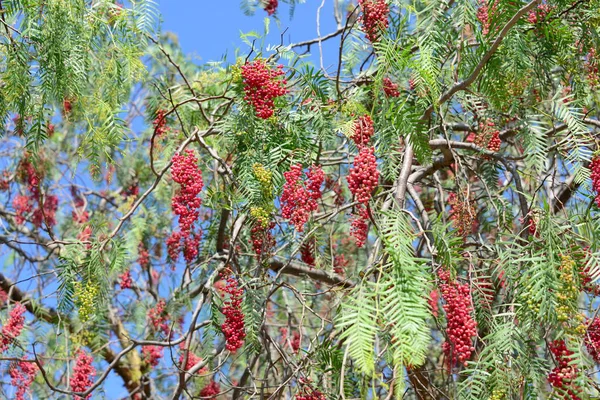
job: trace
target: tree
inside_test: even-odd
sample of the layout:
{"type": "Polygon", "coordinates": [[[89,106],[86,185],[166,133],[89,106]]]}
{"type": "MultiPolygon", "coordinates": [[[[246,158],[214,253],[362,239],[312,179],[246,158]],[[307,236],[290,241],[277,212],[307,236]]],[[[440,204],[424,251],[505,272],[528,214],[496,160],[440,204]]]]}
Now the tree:
{"type": "MultiPolygon", "coordinates": [[[[0,113],[3,129],[0,144],[0,212],[3,271],[0,275],[2,396],[6,398],[117,398],[318,399],[335,398],[482,399],[595,398],[600,395],[595,363],[600,362],[600,321],[598,311],[600,172],[597,100],[600,1],[430,0],[415,1],[383,0],[333,1],[337,30],[305,42],[267,44],[256,34],[242,35],[245,52],[233,61],[198,65],[182,52],[174,35],[160,32],[156,7],[150,0],[135,0],[123,5],[107,0],[5,0],[0,3],[0,113]],[[323,67],[323,54],[315,54],[316,68],[306,55],[329,40],[340,45],[333,68],[323,67]]],[[[281,11],[277,0],[243,0],[242,9],[277,21],[281,11]]]]}

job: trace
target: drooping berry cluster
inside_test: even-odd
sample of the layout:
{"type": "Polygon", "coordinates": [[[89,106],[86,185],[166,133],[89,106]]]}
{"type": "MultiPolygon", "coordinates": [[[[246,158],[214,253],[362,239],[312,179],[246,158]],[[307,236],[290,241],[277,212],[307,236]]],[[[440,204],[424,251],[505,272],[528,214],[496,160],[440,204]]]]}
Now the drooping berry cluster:
{"type": "Polygon", "coordinates": [[[311,382],[309,378],[299,378],[298,382],[300,389],[298,393],[296,394],[295,399],[298,400],[326,400],[327,398],[323,393],[316,389],[312,388],[311,382]]]}
{"type": "MultiPolygon", "coordinates": [[[[179,362],[183,370],[188,371],[198,364],[203,361],[202,358],[198,356],[190,350],[186,349],[184,341],[180,345],[181,353],[179,358],[179,362]],[[184,367],[183,363],[184,359],[187,355],[187,359],[184,367]]],[[[207,371],[207,367],[202,367],[195,373],[201,374],[207,371]]]]}
{"type": "Polygon", "coordinates": [[[255,222],[251,229],[251,240],[254,251],[256,255],[262,258],[267,258],[275,244],[275,240],[273,235],[271,231],[275,226],[274,222],[269,223],[266,228],[260,223],[255,222]]]}
{"type": "Polygon", "coordinates": [[[502,142],[500,136],[500,131],[497,129],[495,129],[495,124],[491,119],[487,119],[479,123],[479,129],[477,133],[472,133],[467,137],[467,141],[473,142],[478,146],[485,149],[495,152],[499,151],[502,142]]]}
{"type": "Polygon", "coordinates": [[[73,201],[73,206],[72,217],[74,222],[78,224],[83,224],[89,221],[89,213],[85,209],[86,203],[84,197],[80,193],[77,187],[73,185],[70,190],[73,201]]]}
{"type": "Polygon", "coordinates": [[[44,222],[49,229],[56,224],[55,215],[58,208],[58,197],[54,195],[43,195],[40,189],[41,176],[26,155],[20,162],[17,171],[17,176],[20,181],[27,184],[28,195],[17,195],[13,200],[13,205],[16,215],[15,219],[18,224],[24,223],[30,214],[31,221],[37,228],[41,227],[44,222]]]}
{"type": "Polygon", "coordinates": [[[549,348],[553,355],[557,366],[549,373],[548,378],[549,384],[565,393],[572,400],[580,400],[580,397],[576,394],[579,392],[579,388],[573,383],[577,375],[578,371],[577,365],[572,365],[572,359],[570,356],[574,354],[570,349],[569,351],[564,341],[565,340],[558,340],[550,343],[549,348]]]}
{"type": "MultiPolygon", "coordinates": [[[[474,206],[471,200],[467,198],[459,199],[456,193],[453,192],[448,195],[448,203],[450,206],[450,217],[458,235],[466,238],[476,228],[477,224],[476,216],[477,216],[474,206]]],[[[466,193],[463,197],[467,197],[466,193]]]]}
{"type": "Polygon", "coordinates": [[[270,16],[274,14],[277,10],[278,6],[278,0],[266,0],[264,7],[264,9],[268,14],[270,16]]]}
{"type": "Polygon", "coordinates": [[[368,203],[372,196],[372,192],[378,184],[379,172],[377,169],[377,163],[373,147],[364,146],[360,149],[359,154],[355,157],[353,165],[350,169],[347,179],[349,189],[354,196],[354,199],[359,202],[364,204],[368,203]]]}
{"type": "Polygon", "coordinates": [[[141,267],[145,269],[147,269],[150,265],[150,254],[148,250],[146,248],[143,242],[140,242],[138,246],[138,262],[141,267]]]}
{"type": "Polygon", "coordinates": [[[310,266],[314,266],[316,261],[315,257],[316,243],[314,238],[305,241],[302,245],[300,249],[301,258],[303,262],[310,266]]]}
{"type": "Polygon", "coordinates": [[[600,207],[600,156],[594,156],[589,166],[591,173],[590,175],[592,183],[592,188],[595,193],[595,201],[597,206],[600,207]]]}
{"type": "Polygon", "coordinates": [[[372,120],[369,115],[364,115],[356,119],[354,123],[352,139],[356,145],[360,147],[368,144],[371,138],[374,134],[374,125],[372,120]]]}
{"type": "Polygon", "coordinates": [[[546,18],[546,16],[550,13],[551,9],[551,8],[548,4],[542,3],[544,4],[539,4],[536,9],[529,11],[528,18],[528,22],[532,24],[536,24],[539,22],[543,22],[546,18]]]}
{"type": "Polygon", "coordinates": [[[386,77],[383,80],[383,88],[384,92],[387,97],[392,97],[392,98],[401,96],[400,95],[400,93],[398,89],[398,84],[394,83],[390,78],[386,77]]]}
{"type": "Polygon", "coordinates": [[[354,237],[355,241],[357,247],[361,248],[365,245],[368,237],[368,211],[366,207],[359,205],[357,208],[356,213],[352,216],[351,223],[351,227],[350,234],[354,237]]]}
{"type": "Polygon", "coordinates": [[[600,364],[600,317],[596,317],[590,323],[585,336],[585,344],[589,354],[594,359],[596,363],[600,364]]]}
{"type": "MultiPolygon", "coordinates": [[[[93,359],[92,355],[87,355],[81,348],[77,354],[76,362],[70,382],[71,391],[80,393],[85,391],[92,386],[94,381],[93,378],[96,374],[96,368],[92,365],[93,359]]],[[[91,397],[91,393],[84,398],[88,399],[91,397]]],[[[74,399],[80,399],[83,397],[75,396],[74,399]]]]}
{"type": "Polygon", "coordinates": [[[199,394],[200,398],[205,399],[213,399],[217,397],[220,393],[221,389],[219,384],[213,380],[212,380],[209,384],[202,389],[199,394]]]}
{"type": "Polygon", "coordinates": [[[203,187],[202,173],[198,166],[198,160],[193,150],[186,149],[184,154],[175,154],[171,170],[173,180],[180,185],[179,193],[172,198],[172,208],[174,213],[179,216],[179,231],[174,231],[168,239],[167,244],[169,256],[174,263],[177,259],[182,247],[183,247],[184,258],[188,263],[193,261],[197,255],[202,233],[200,228],[195,229],[194,225],[199,217],[199,209],[202,203],[202,200],[199,195],[203,187]]]}
{"type": "Polygon", "coordinates": [[[128,269],[119,275],[119,285],[123,290],[126,289],[130,289],[132,286],[132,281],[130,269],[128,269]]]}
{"type": "Polygon", "coordinates": [[[333,265],[333,270],[336,274],[343,275],[345,274],[345,269],[349,264],[349,260],[346,259],[344,254],[339,254],[334,256],[333,265]]]}
{"type": "Polygon", "coordinates": [[[21,333],[23,329],[25,319],[24,314],[26,310],[24,306],[20,303],[16,303],[10,312],[9,317],[6,323],[2,328],[0,342],[0,353],[5,352],[8,348],[21,333]]]}
{"type": "Polygon", "coordinates": [[[439,304],[438,306],[439,300],[439,294],[438,290],[433,290],[432,289],[427,300],[431,310],[433,316],[437,318],[439,311],[439,304]]]}
{"type": "Polygon", "coordinates": [[[477,324],[473,317],[473,306],[469,284],[461,284],[455,280],[450,280],[450,272],[446,270],[440,270],[438,274],[439,278],[443,282],[440,286],[441,295],[445,303],[443,307],[446,314],[447,322],[446,332],[448,340],[442,344],[442,348],[447,358],[449,368],[461,364],[465,365],[474,350],[473,340],[477,335],[477,324]]]}
{"type": "Polygon", "coordinates": [[[558,269],[559,279],[559,286],[556,293],[557,299],[556,313],[558,321],[563,323],[567,331],[573,330],[576,332],[585,333],[585,328],[582,323],[583,321],[582,315],[578,313],[578,300],[581,290],[578,280],[578,274],[575,262],[570,255],[561,255],[561,263],[558,269]]]}
{"type": "Polygon", "coordinates": [[[268,119],[273,115],[275,106],[273,101],[278,97],[284,96],[288,91],[285,86],[288,81],[280,78],[284,73],[282,65],[279,65],[274,69],[269,66],[265,60],[261,59],[257,59],[240,67],[243,80],[243,87],[245,94],[244,100],[250,104],[254,109],[257,117],[264,119],[268,119]]]}
{"type": "Polygon", "coordinates": [[[363,31],[365,32],[367,38],[373,43],[377,42],[379,40],[381,33],[385,32],[389,25],[388,15],[389,17],[389,6],[385,0],[358,0],[358,4],[360,5],[362,12],[360,19],[363,31]]]}
{"type": "Polygon", "coordinates": [[[159,346],[150,345],[142,346],[142,360],[152,367],[156,367],[159,363],[163,356],[163,347],[159,346]]]}
{"type": "Polygon", "coordinates": [[[312,165],[306,175],[306,183],[303,185],[302,178],[303,173],[301,164],[296,164],[291,166],[289,171],[285,172],[284,175],[286,181],[283,188],[283,192],[281,198],[281,208],[283,218],[288,219],[298,232],[302,232],[311,212],[315,211],[318,207],[317,201],[321,198],[322,193],[320,188],[324,180],[324,174],[320,166],[312,165]]]}
{"type": "Polygon", "coordinates": [[[15,387],[16,390],[14,400],[25,400],[25,395],[29,389],[39,369],[35,363],[25,360],[16,362],[12,365],[9,371],[9,374],[11,378],[11,385],[15,387]]]}
{"type": "Polygon", "coordinates": [[[155,331],[162,331],[168,337],[170,333],[170,328],[168,322],[169,316],[166,310],[166,303],[164,299],[160,299],[157,303],[154,308],[150,308],[147,313],[147,317],[148,317],[152,326],[155,331]]]}
{"type": "Polygon", "coordinates": [[[154,128],[154,134],[159,137],[166,133],[168,129],[166,125],[166,111],[162,109],[159,109],[156,114],[156,118],[154,119],[152,124],[154,128]]]}
{"type": "Polygon", "coordinates": [[[600,72],[599,67],[600,63],[598,61],[595,48],[592,47],[589,51],[585,58],[585,62],[584,65],[587,72],[588,81],[591,87],[594,88],[600,84],[600,72]]]}
{"type": "Polygon", "coordinates": [[[227,283],[224,289],[225,292],[229,294],[229,299],[225,301],[221,311],[225,317],[225,322],[221,325],[221,329],[225,337],[227,350],[234,352],[243,346],[243,343],[246,335],[245,331],[244,316],[242,311],[243,289],[238,286],[238,282],[235,277],[231,275],[227,277],[227,283]]]}
{"type": "Polygon", "coordinates": [[[479,0],[479,5],[477,9],[477,13],[476,15],[481,25],[482,29],[482,33],[485,37],[489,32],[490,26],[490,20],[488,2],[487,0],[479,0]]]}

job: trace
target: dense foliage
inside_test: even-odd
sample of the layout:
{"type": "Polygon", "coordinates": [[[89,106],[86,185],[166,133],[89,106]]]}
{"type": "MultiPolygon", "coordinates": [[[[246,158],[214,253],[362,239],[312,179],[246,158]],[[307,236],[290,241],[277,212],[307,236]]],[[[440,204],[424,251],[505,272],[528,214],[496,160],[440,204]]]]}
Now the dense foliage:
{"type": "MultiPolygon", "coordinates": [[[[1,0],[0,9],[0,255],[3,265],[0,277],[0,365],[2,398],[262,399],[587,399],[600,397],[597,364],[600,360],[600,285],[600,169],[598,89],[600,82],[600,0],[330,0],[319,6],[316,19],[334,18],[338,28],[306,42],[267,44],[258,33],[244,34],[237,58],[199,65],[182,52],[174,35],[161,32],[156,5],[149,0],[132,0],[122,5],[110,0],[1,0]],[[323,54],[323,42],[335,42],[336,54],[323,54]],[[333,17],[323,12],[325,3],[333,3],[333,17]]],[[[283,22],[282,11],[307,6],[298,0],[243,0],[241,12],[262,14],[267,21],[283,22]]]]}

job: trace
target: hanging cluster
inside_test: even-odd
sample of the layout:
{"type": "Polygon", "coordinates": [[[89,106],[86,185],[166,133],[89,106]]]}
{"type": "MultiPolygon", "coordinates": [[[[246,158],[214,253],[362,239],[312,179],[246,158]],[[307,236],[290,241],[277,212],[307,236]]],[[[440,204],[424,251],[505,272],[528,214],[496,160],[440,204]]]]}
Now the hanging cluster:
{"type": "Polygon", "coordinates": [[[70,189],[73,200],[74,210],[73,208],[72,215],[73,221],[78,224],[83,224],[89,221],[89,213],[85,209],[85,201],[83,197],[79,192],[76,186],[71,186],[71,189],[70,189]]]}
{"type": "Polygon", "coordinates": [[[168,337],[170,333],[169,323],[168,325],[169,316],[166,310],[166,303],[164,299],[160,299],[157,303],[155,307],[148,310],[147,315],[155,331],[162,331],[168,337]]]}
{"type": "Polygon", "coordinates": [[[336,274],[343,275],[345,274],[345,270],[346,268],[349,264],[349,260],[346,259],[344,254],[339,254],[334,256],[333,265],[333,270],[336,274]]]}
{"type": "Polygon", "coordinates": [[[18,224],[23,224],[26,220],[26,216],[31,213],[31,222],[38,228],[44,224],[50,228],[56,224],[55,215],[58,208],[58,197],[54,195],[42,195],[40,188],[41,178],[32,163],[25,157],[20,162],[18,168],[17,175],[20,181],[27,184],[28,195],[17,195],[13,200],[13,206],[16,214],[15,219],[18,224]]]}
{"type": "Polygon", "coordinates": [[[476,16],[480,23],[482,28],[482,33],[484,36],[488,34],[490,27],[489,8],[486,0],[479,0],[479,3],[476,16]]]}
{"type": "Polygon", "coordinates": [[[445,303],[443,306],[447,319],[447,325],[446,332],[448,340],[442,344],[442,349],[447,357],[449,368],[461,364],[466,364],[474,350],[473,341],[477,334],[477,324],[473,318],[473,305],[469,285],[450,280],[450,272],[446,270],[440,270],[438,274],[439,278],[443,282],[440,286],[441,295],[445,303]]]}
{"type": "Polygon", "coordinates": [[[367,147],[365,146],[360,149],[359,154],[355,157],[353,165],[349,172],[347,179],[349,189],[354,196],[355,200],[364,204],[368,203],[372,196],[372,193],[378,183],[379,173],[377,169],[377,163],[373,147],[367,147]]]}
{"type": "Polygon", "coordinates": [[[6,323],[2,328],[0,342],[0,353],[5,352],[8,348],[21,333],[23,329],[25,319],[24,314],[26,310],[24,306],[20,303],[16,303],[10,312],[9,317],[6,323]]]}
{"type": "Polygon", "coordinates": [[[487,119],[479,123],[479,129],[477,133],[472,133],[467,137],[467,141],[472,142],[477,145],[477,146],[494,152],[498,152],[500,148],[502,142],[500,136],[500,131],[495,128],[495,123],[491,119],[487,119]]]}
{"type": "Polygon", "coordinates": [[[281,198],[281,208],[283,218],[288,219],[298,232],[302,232],[311,212],[315,211],[318,207],[317,201],[321,198],[322,193],[320,188],[324,180],[324,174],[320,166],[311,166],[306,176],[306,183],[302,184],[302,167],[299,163],[291,166],[289,171],[285,172],[284,175],[286,181],[283,188],[283,192],[281,198]]]}
{"type": "Polygon", "coordinates": [[[305,241],[300,248],[301,260],[305,263],[310,266],[315,266],[316,257],[315,259],[316,242],[314,238],[305,241]]]}
{"type": "MultiPolygon", "coordinates": [[[[220,393],[220,385],[212,379],[211,382],[201,390],[199,394],[200,398],[207,399],[213,399],[217,397],[220,393]]],[[[275,0],[276,3],[277,0],[275,0]]]]}
{"type": "Polygon", "coordinates": [[[147,345],[142,347],[142,360],[152,367],[156,367],[159,363],[163,356],[163,347],[161,346],[147,345]]]}
{"type": "Polygon", "coordinates": [[[259,183],[263,192],[267,198],[271,198],[273,188],[272,181],[272,172],[264,167],[261,163],[255,163],[253,166],[253,173],[255,177],[259,183]]]}
{"type": "Polygon", "coordinates": [[[227,350],[234,352],[243,346],[243,343],[246,335],[245,331],[244,316],[242,309],[243,289],[238,286],[238,282],[236,278],[232,276],[228,276],[224,292],[229,294],[229,300],[225,301],[221,311],[225,317],[225,322],[221,325],[221,329],[225,337],[227,350]]]}
{"type": "Polygon", "coordinates": [[[326,400],[327,398],[323,393],[316,389],[312,388],[311,382],[309,378],[299,378],[298,382],[300,389],[298,393],[296,394],[295,399],[298,400],[326,400]]]}
{"type": "MultiPolygon", "coordinates": [[[[185,344],[183,341],[180,345],[181,353],[179,359],[179,363],[181,364],[181,368],[187,371],[191,370],[195,366],[201,362],[202,362],[202,358],[197,355],[191,351],[185,348],[185,344]],[[187,354],[187,359],[184,367],[183,363],[184,359],[187,354]]],[[[202,367],[197,373],[203,373],[207,371],[206,367],[202,367]]]]}
{"type": "Polygon", "coordinates": [[[271,68],[264,59],[258,59],[241,66],[241,73],[243,81],[243,89],[245,93],[244,100],[253,106],[257,117],[264,119],[270,118],[274,112],[274,100],[278,97],[284,96],[288,91],[285,86],[288,81],[280,78],[284,73],[282,65],[278,65],[276,69],[271,68]]]}
{"type": "Polygon", "coordinates": [[[99,291],[98,285],[89,280],[83,285],[79,280],[74,283],[75,294],[79,317],[83,324],[93,318],[96,307],[96,301],[99,291]]]}
{"type": "Polygon", "coordinates": [[[167,240],[168,253],[171,260],[175,263],[182,247],[185,259],[188,263],[193,261],[197,256],[202,233],[200,227],[196,233],[194,226],[199,217],[199,211],[202,201],[199,195],[203,187],[202,173],[198,166],[198,160],[193,150],[186,149],[184,154],[175,154],[171,170],[173,180],[180,185],[180,189],[177,195],[172,198],[172,208],[174,213],[179,216],[179,231],[174,231],[167,240]]]}
{"type": "Polygon", "coordinates": [[[595,201],[597,206],[600,207],[600,156],[594,156],[589,166],[591,173],[590,175],[592,183],[592,188],[595,193],[595,201]]]}
{"type": "Polygon", "coordinates": [[[595,48],[592,47],[585,58],[584,66],[586,70],[588,76],[587,77],[591,87],[593,88],[597,86],[600,82],[599,63],[597,59],[596,52],[595,48]]]}
{"type": "Polygon", "coordinates": [[[277,10],[278,6],[278,0],[266,0],[264,7],[264,9],[268,14],[270,16],[274,14],[277,10]]]}
{"type": "Polygon", "coordinates": [[[130,289],[132,286],[132,282],[131,273],[129,269],[128,269],[119,275],[119,284],[121,288],[121,289],[125,290],[126,289],[130,289]]]}
{"type": "Polygon", "coordinates": [[[448,195],[448,203],[450,206],[450,218],[452,221],[458,235],[465,238],[477,227],[476,212],[473,203],[467,198],[465,193],[465,200],[460,200],[454,191],[448,195]]]}
{"type": "Polygon", "coordinates": [[[548,346],[554,356],[557,366],[549,373],[548,378],[549,383],[554,387],[559,389],[569,396],[571,400],[580,400],[577,394],[579,388],[573,383],[578,373],[578,368],[574,365],[571,364],[572,360],[570,356],[574,354],[572,351],[568,350],[564,340],[558,340],[553,342],[548,346]]]}
{"type": "Polygon", "coordinates": [[[258,256],[267,256],[271,251],[275,244],[275,240],[273,235],[271,231],[275,226],[275,222],[271,222],[265,227],[261,222],[255,222],[251,229],[251,240],[254,252],[258,256]]]}
{"type": "Polygon", "coordinates": [[[557,303],[556,311],[558,320],[566,325],[567,330],[574,329],[574,332],[584,334],[585,332],[585,327],[583,324],[584,316],[577,312],[577,303],[579,295],[581,291],[577,278],[578,274],[576,270],[576,265],[573,259],[567,255],[561,255],[561,263],[558,269],[560,283],[557,292],[557,303]]]}
{"type": "Polygon", "coordinates": [[[11,385],[16,388],[14,400],[25,400],[25,395],[29,389],[39,369],[36,363],[25,360],[16,362],[12,365],[9,371],[9,374],[11,378],[11,385]]]}
{"type": "Polygon", "coordinates": [[[596,317],[590,323],[585,336],[585,344],[588,352],[593,359],[596,363],[600,364],[600,318],[596,317]]]}
{"type": "Polygon", "coordinates": [[[368,235],[368,222],[369,217],[367,208],[363,206],[357,206],[357,212],[352,216],[350,233],[355,239],[356,246],[360,248],[364,246],[366,243],[368,235]]]}
{"type": "MultiPolygon", "coordinates": [[[[73,370],[72,376],[70,380],[70,387],[73,392],[84,392],[93,385],[93,378],[96,374],[96,368],[92,365],[93,359],[92,355],[87,355],[84,351],[80,349],[77,354],[76,364],[73,370]]],[[[91,394],[88,394],[85,399],[90,399],[91,394]]],[[[75,396],[75,399],[80,399],[83,397],[75,396]]]]}
{"type": "Polygon", "coordinates": [[[542,3],[544,4],[539,4],[536,9],[529,11],[528,18],[528,22],[532,24],[536,24],[539,22],[544,21],[551,10],[550,6],[548,4],[542,3]]]}
{"type": "Polygon", "coordinates": [[[154,128],[154,134],[159,137],[166,133],[168,129],[166,125],[166,111],[162,109],[159,109],[156,114],[156,118],[154,119],[152,124],[154,128]]]}
{"type": "Polygon", "coordinates": [[[364,146],[368,144],[371,138],[374,134],[374,123],[369,115],[363,115],[355,120],[353,128],[353,133],[351,138],[358,147],[364,146]]]}
{"type": "Polygon", "coordinates": [[[373,43],[377,42],[381,33],[387,29],[389,25],[388,17],[389,13],[389,7],[385,0],[358,0],[358,4],[360,5],[362,12],[360,19],[362,26],[367,38],[373,43]]]}
{"type": "Polygon", "coordinates": [[[398,85],[391,80],[391,79],[387,77],[383,79],[383,88],[384,92],[387,97],[392,97],[392,98],[401,96],[400,95],[400,93],[398,89],[398,85]]]}

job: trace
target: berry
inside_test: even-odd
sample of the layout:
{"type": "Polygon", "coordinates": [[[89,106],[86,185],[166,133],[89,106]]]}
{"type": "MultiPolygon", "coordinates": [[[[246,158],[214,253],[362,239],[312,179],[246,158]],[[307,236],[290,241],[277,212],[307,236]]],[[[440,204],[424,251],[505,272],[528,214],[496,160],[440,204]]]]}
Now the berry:
{"type": "Polygon", "coordinates": [[[589,354],[596,362],[596,363],[600,364],[600,318],[596,316],[592,321],[589,327],[585,336],[585,344],[589,354]]]}
{"type": "Polygon", "coordinates": [[[438,301],[439,303],[439,292],[436,290],[432,290],[430,293],[428,300],[428,303],[432,312],[432,315],[437,318],[439,310],[438,301]]]}
{"type": "Polygon", "coordinates": [[[166,126],[166,111],[162,109],[159,109],[156,114],[156,118],[153,120],[154,134],[159,137],[166,133],[168,129],[166,126]]]}
{"type": "Polygon", "coordinates": [[[596,195],[595,200],[597,206],[600,207],[600,156],[595,156],[590,163],[589,168],[591,172],[590,176],[592,181],[592,188],[596,195]]]}
{"type": "Polygon", "coordinates": [[[310,266],[315,266],[315,242],[314,237],[304,242],[300,249],[301,257],[303,262],[310,266]]]}
{"type": "Polygon", "coordinates": [[[374,133],[374,128],[372,119],[369,115],[365,115],[360,117],[355,121],[353,131],[352,139],[357,146],[367,145],[374,133]]]}
{"type": "MultiPolygon", "coordinates": [[[[96,370],[92,364],[94,358],[90,355],[87,355],[83,350],[79,350],[77,354],[76,364],[73,370],[73,374],[70,380],[70,387],[73,392],[83,392],[93,385],[93,378],[96,374],[96,370]]],[[[75,400],[83,398],[78,396],[74,396],[75,400]]],[[[91,394],[89,394],[86,398],[87,399],[91,398],[91,394]]]]}
{"type": "Polygon", "coordinates": [[[295,395],[295,400],[327,400],[326,396],[318,390],[313,388],[310,382],[310,379],[306,378],[299,378],[298,381],[300,388],[299,392],[295,395]]]}
{"type": "Polygon", "coordinates": [[[236,278],[230,275],[227,279],[227,283],[224,289],[225,292],[229,294],[229,300],[225,301],[221,311],[225,317],[224,323],[220,326],[226,340],[226,349],[232,352],[235,352],[242,347],[246,335],[244,321],[244,315],[242,311],[242,305],[243,289],[238,287],[238,282],[236,278]]]}
{"type": "Polygon", "coordinates": [[[367,222],[369,217],[367,209],[365,207],[359,206],[356,213],[351,220],[351,227],[350,234],[355,238],[356,246],[360,248],[364,246],[367,240],[368,234],[368,224],[367,222]]]}
{"type": "Polygon", "coordinates": [[[268,256],[275,244],[275,240],[270,230],[275,227],[275,222],[268,223],[267,227],[264,227],[262,223],[256,221],[251,228],[251,240],[254,251],[258,257],[262,255],[268,256]]]}
{"type": "Polygon", "coordinates": [[[285,172],[284,176],[286,180],[281,198],[281,208],[283,218],[288,219],[298,232],[302,232],[311,212],[315,211],[318,207],[317,200],[321,198],[322,194],[320,188],[324,179],[324,174],[320,166],[312,166],[306,175],[306,185],[302,184],[302,167],[299,163],[291,166],[289,171],[285,172]]]}
{"type": "Polygon", "coordinates": [[[343,275],[345,274],[345,269],[348,265],[350,261],[346,259],[344,254],[334,255],[333,266],[333,271],[338,274],[343,275]]]}
{"type": "Polygon", "coordinates": [[[381,33],[387,29],[389,24],[388,18],[389,12],[389,7],[385,0],[357,0],[362,10],[362,16],[359,18],[367,38],[373,43],[377,42],[381,33]]]}
{"type": "Polygon", "coordinates": [[[142,346],[142,357],[143,361],[147,363],[150,366],[155,367],[159,364],[160,360],[163,356],[163,347],[159,346],[150,345],[142,346]]]}
{"type": "Polygon", "coordinates": [[[24,223],[26,219],[26,215],[30,213],[33,207],[28,196],[22,195],[18,195],[13,198],[13,206],[16,215],[15,218],[16,223],[20,225],[24,223]]]}
{"type": "Polygon", "coordinates": [[[200,398],[213,399],[217,397],[220,393],[220,385],[214,381],[211,381],[210,383],[201,390],[199,394],[200,398]]]}
{"type": "Polygon", "coordinates": [[[155,331],[161,330],[166,336],[170,336],[170,329],[168,323],[169,316],[165,309],[166,308],[166,304],[165,300],[161,299],[157,303],[155,307],[148,310],[147,315],[150,320],[152,326],[155,331]]]}
{"type": "MultiPolygon", "coordinates": [[[[202,358],[198,356],[191,351],[185,349],[185,343],[183,342],[179,345],[182,352],[180,355],[179,362],[182,363],[187,353],[187,360],[184,368],[182,364],[182,368],[186,371],[190,370],[199,363],[202,362],[202,358]]],[[[195,373],[205,373],[207,370],[206,366],[202,368],[195,373]]]]}
{"type": "Polygon", "coordinates": [[[569,396],[571,400],[580,400],[576,393],[580,390],[573,382],[578,372],[578,369],[576,365],[572,365],[572,360],[570,356],[574,354],[572,351],[568,350],[564,340],[557,340],[549,344],[549,348],[554,356],[557,366],[549,373],[548,378],[549,383],[554,387],[558,388],[565,392],[567,396],[569,396]]]}
{"type": "Polygon", "coordinates": [[[119,275],[119,285],[123,290],[126,289],[130,289],[132,286],[132,281],[131,274],[129,269],[126,270],[126,271],[119,275]]]}
{"type": "Polygon", "coordinates": [[[9,346],[21,333],[23,329],[25,319],[24,314],[26,310],[24,306],[20,303],[16,303],[10,312],[8,320],[2,328],[1,332],[0,345],[0,354],[7,350],[9,346]]]}
{"type": "Polygon", "coordinates": [[[264,9],[268,14],[269,16],[273,15],[276,11],[278,6],[278,0],[266,0],[266,5],[265,3],[264,9]]]}
{"type": "Polygon", "coordinates": [[[254,108],[257,117],[264,119],[270,118],[274,112],[274,99],[285,95],[288,91],[285,87],[287,80],[278,78],[284,74],[281,64],[276,69],[272,69],[263,59],[257,59],[249,63],[247,63],[241,67],[241,73],[243,81],[243,89],[245,93],[244,100],[254,108]]]}
{"type": "Polygon", "coordinates": [[[450,218],[452,221],[458,235],[466,239],[466,238],[474,229],[477,226],[476,213],[475,209],[472,203],[469,199],[459,200],[457,194],[453,192],[448,196],[448,203],[450,206],[450,218]]]}
{"type": "Polygon", "coordinates": [[[401,96],[400,95],[400,93],[398,89],[398,85],[391,80],[391,79],[387,77],[383,79],[383,88],[384,92],[387,97],[392,97],[392,98],[401,96]]]}
{"type": "Polygon", "coordinates": [[[360,149],[359,154],[355,157],[353,165],[349,172],[347,179],[349,188],[355,199],[357,201],[364,204],[368,203],[372,196],[372,193],[378,183],[379,173],[377,169],[377,162],[374,153],[374,148],[365,146],[360,149]]]}
{"type": "Polygon", "coordinates": [[[480,22],[482,27],[482,33],[484,36],[488,34],[490,27],[489,12],[489,8],[487,4],[487,0],[479,0],[479,5],[477,9],[477,15],[476,13],[477,18],[480,22]]]}
{"type": "Polygon", "coordinates": [[[33,362],[29,362],[26,360],[16,362],[9,370],[9,374],[11,377],[11,385],[17,388],[14,399],[17,400],[25,400],[25,394],[29,389],[38,371],[37,365],[33,362]]]}

